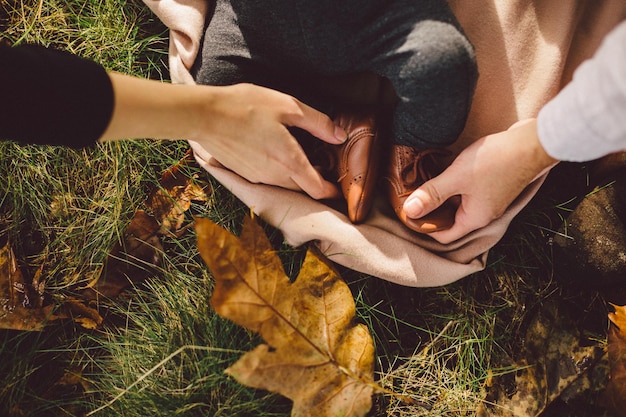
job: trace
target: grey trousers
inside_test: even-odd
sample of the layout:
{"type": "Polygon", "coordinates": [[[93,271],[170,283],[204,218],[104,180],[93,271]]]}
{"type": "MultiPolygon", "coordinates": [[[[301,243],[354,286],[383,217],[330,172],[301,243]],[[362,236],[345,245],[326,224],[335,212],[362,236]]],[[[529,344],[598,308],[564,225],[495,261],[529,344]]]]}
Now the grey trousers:
{"type": "Polygon", "coordinates": [[[208,16],[202,46],[192,71],[197,84],[228,85],[243,82],[249,82],[285,92],[332,116],[335,106],[316,87],[322,78],[369,72],[387,78],[391,83],[398,99],[392,115],[392,136],[396,143],[421,149],[445,146],[455,141],[465,125],[478,75],[473,47],[464,34],[445,0],[217,0],[208,16]]]}

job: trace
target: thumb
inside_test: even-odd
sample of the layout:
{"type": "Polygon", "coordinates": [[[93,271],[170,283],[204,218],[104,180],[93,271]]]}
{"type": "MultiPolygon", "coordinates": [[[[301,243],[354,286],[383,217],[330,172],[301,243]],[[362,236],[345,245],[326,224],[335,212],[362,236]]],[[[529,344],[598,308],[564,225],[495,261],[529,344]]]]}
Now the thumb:
{"type": "Polygon", "coordinates": [[[347,134],[344,129],[334,123],[328,116],[305,104],[298,101],[298,105],[302,111],[301,115],[290,120],[284,120],[288,125],[298,127],[304,129],[316,137],[328,143],[335,144],[342,144],[347,138],[347,134]]]}
{"type": "Polygon", "coordinates": [[[447,170],[438,176],[426,182],[411,194],[405,202],[403,208],[406,214],[410,218],[419,218],[424,216],[435,210],[451,197],[459,193],[453,185],[448,179],[449,175],[447,170]]]}

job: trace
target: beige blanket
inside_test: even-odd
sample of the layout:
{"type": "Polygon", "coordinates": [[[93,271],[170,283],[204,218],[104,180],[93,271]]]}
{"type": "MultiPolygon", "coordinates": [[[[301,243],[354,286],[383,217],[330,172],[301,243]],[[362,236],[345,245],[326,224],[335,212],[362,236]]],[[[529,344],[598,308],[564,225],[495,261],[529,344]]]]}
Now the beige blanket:
{"type": "MultiPolygon", "coordinates": [[[[449,0],[452,7],[476,49],[480,75],[476,93],[466,129],[453,148],[457,152],[472,141],[487,134],[505,130],[516,121],[537,115],[539,109],[570,80],[574,69],[585,59],[591,56],[607,32],[626,17],[626,2],[616,0],[556,1],[520,0],[449,0]]],[[[230,171],[212,166],[204,166],[208,171],[262,218],[282,231],[288,244],[296,246],[313,241],[333,261],[346,267],[403,285],[421,287],[445,285],[485,268],[488,252],[501,238],[512,220],[537,192],[546,177],[537,178],[511,206],[501,218],[461,239],[448,245],[442,245],[425,236],[413,233],[400,224],[383,201],[377,201],[370,217],[363,225],[352,225],[344,214],[309,198],[305,195],[271,186],[251,184],[230,171]]],[[[171,30],[169,58],[172,82],[193,83],[189,70],[199,50],[207,4],[205,0],[143,0],[171,30]]]]}

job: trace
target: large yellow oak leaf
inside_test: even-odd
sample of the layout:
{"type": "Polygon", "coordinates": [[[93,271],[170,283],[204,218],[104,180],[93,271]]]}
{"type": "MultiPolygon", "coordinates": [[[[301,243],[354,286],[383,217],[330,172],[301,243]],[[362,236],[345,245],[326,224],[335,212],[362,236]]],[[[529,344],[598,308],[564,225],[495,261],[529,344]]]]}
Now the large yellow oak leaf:
{"type": "Polygon", "coordinates": [[[293,400],[292,416],[364,416],[371,407],[371,398],[374,391],[373,372],[374,348],[372,339],[366,327],[354,323],[355,305],[351,292],[339,275],[316,250],[309,249],[297,279],[292,284],[286,275],[280,260],[272,248],[263,230],[253,219],[246,217],[240,238],[207,219],[195,219],[199,252],[215,278],[215,287],[211,303],[217,313],[248,329],[259,333],[266,343],[245,354],[226,371],[243,385],[279,393],[293,400]]]}

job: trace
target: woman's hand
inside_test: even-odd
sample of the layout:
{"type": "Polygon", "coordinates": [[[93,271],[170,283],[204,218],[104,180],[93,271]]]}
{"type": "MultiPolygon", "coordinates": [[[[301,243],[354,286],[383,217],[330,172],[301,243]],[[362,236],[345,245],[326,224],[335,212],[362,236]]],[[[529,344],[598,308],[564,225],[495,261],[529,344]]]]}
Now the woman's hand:
{"type": "Polygon", "coordinates": [[[340,195],[336,185],[325,180],[313,167],[295,138],[289,132],[286,126],[295,126],[306,130],[323,141],[333,144],[339,144],[346,140],[346,132],[334,124],[328,117],[288,95],[269,89],[249,84],[228,86],[175,85],[109,72],[114,92],[115,103],[111,120],[100,141],[136,138],[173,139],[188,139],[200,164],[215,163],[212,157],[224,166],[252,182],[269,184],[302,191],[317,199],[336,197],[340,195]]]}
{"type": "Polygon", "coordinates": [[[339,191],[336,185],[325,180],[312,166],[300,145],[288,130],[287,125],[302,128],[321,140],[333,144],[341,144],[346,138],[346,132],[335,124],[325,115],[290,96],[273,90],[249,84],[239,84],[234,86],[220,87],[206,103],[206,116],[198,121],[196,131],[189,140],[197,160],[202,164],[215,164],[209,160],[211,156],[221,164],[251,182],[275,185],[294,190],[301,190],[317,199],[339,197],[339,191]]]}

